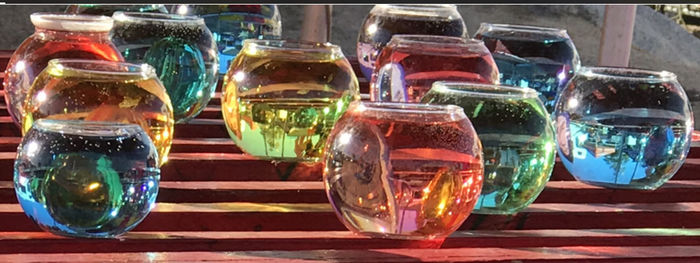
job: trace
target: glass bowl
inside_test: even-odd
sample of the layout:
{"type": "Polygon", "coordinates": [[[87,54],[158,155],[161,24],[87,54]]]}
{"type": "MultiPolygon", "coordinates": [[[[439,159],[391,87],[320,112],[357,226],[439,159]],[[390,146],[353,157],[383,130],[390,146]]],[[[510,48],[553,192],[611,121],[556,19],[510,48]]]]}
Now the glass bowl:
{"type": "Polygon", "coordinates": [[[450,105],[433,105],[380,102],[354,102],[332,130],[323,159],[325,166],[323,174],[326,192],[336,214],[348,229],[356,233],[381,238],[422,240],[427,239],[442,240],[456,230],[469,215],[477,200],[482,187],[483,173],[482,148],[476,133],[461,107],[450,105]]]}
{"type": "Polygon", "coordinates": [[[243,151],[258,158],[283,161],[292,161],[315,162],[320,160],[327,137],[336,121],[343,113],[351,101],[359,100],[359,84],[350,64],[338,46],[328,43],[312,43],[277,40],[259,40],[249,39],[244,41],[243,49],[234,61],[224,79],[224,93],[222,97],[222,113],[230,136],[243,151]]]}
{"type": "Polygon", "coordinates": [[[162,84],[158,79],[152,67],[146,64],[135,64],[123,62],[71,59],[54,59],[49,62],[47,67],[39,74],[27,95],[27,99],[22,127],[23,135],[28,132],[37,119],[47,119],[105,121],[138,124],[150,136],[159,152],[160,164],[165,164],[172,143],[174,123],[171,102],[162,84]]]}
{"type": "Polygon", "coordinates": [[[114,12],[118,11],[135,12],[143,12],[164,13],[168,13],[166,6],[161,4],[143,5],[124,5],[102,4],[73,4],[75,5],[70,5],[66,8],[65,13],[99,15],[112,16],[114,12]]]}
{"type": "Polygon", "coordinates": [[[485,169],[484,174],[484,184],[473,213],[482,214],[515,214],[534,202],[545,187],[553,170],[555,159],[554,127],[547,112],[536,91],[526,88],[458,82],[436,82],[421,102],[432,104],[453,104],[462,107],[474,126],[482,144],[485,169]]]}
{"type": "Polygon", "coordinates": [[[79,15],[56,13],[33,13],[30,17],[32,23],[35,27],[35,32],[21,43],[11,56],[6,69],[3,83],[5,92],[5,99],[8,111],[14,122],[19,126],[24,115],[23,108],[27,93],[36,77],[47,65],[50,60],[56,58],[72,58],[117,61],[124,61],[119,51],[110,40],[109,32],[113,25],[112,19],[105,16],[79,15]]]}
{"type": "Polygon", "coordinates": [[[44,230],[62,236],[97,238],[108,238],[120,235],[132,229],[142,221],[155,205],[160,176],[157,151],[147,134],[138,125],[117,123],[43,119],[36,122],[23,138],[18,150],[14,168],[14,186],[17,198],[26,215],[44,230]]]}
{"type": "Polygon", "coordinates": [[[573,42],[565,29],[518,25],[482,23],[474,38],[483,40],[488,48],[492,53],[500,72],[500,83],[506,85],[533,88],[541,94],[541,98],[549,113],[553,112],[556,97],[560,90],[564,88],[580,66],[580,60],[573,42]]]}
{"type": "Polygon", "coordinates": [[[175,5],[171,11],[181,15],[196,15],[203,18],[207,26],[212,32],[216,40],[219,54],[219,74],[224,75],[235,57],[242,48],[244,39],[280,39],[282,31],[281,17],[277,5],[175,5]]]}
{"type": "Polygon", "coordinates": [[[171,14],[124,12],[119,11],[114,13],[114,28],[111,33],[112,39],[124,56],[126,61],[134,63],[147,63],[154,67],[160,79],[165,87],[173,105],[173,114],[177,123],[183,123],[197,116],[206,106],[215,92],[218,76],[218,54],[216,44],[212,34],[205,24],[203,19],[195,16],[184,16],[171,14]]]}
{"type": "Polygon", "coordinates": [[[457,9],[456,5],[433,5],[375,5],[366,17],[363,22],[359,32],[357,44],[357,58],[363,75],[369,80],[374,69],[375,65],[375,61],[382,49],[391,39],[394,34],[408,34],[437,35],[461,37],[469,37],[465,23],[457,9]]]}
{"type": "Polygon", "coordinates": [[[694,122],[692,110],[686,93],[674,74],[666,71],[654,71],[626,68],[592,67],[582,67],[560,95],[555,109],[557,142],[559,156],[568,171],[578,180],[589,184],[613,188],[623,188],[652,190],[661,186],[675,174],[684,162],[689,151],[694,122]]]}
{"type": "Polygon", "coordinates": [[[420,102],[422,96],[429,91],[433,83],[440,80],[459,81],[494,84],[498,83],[498,69],[489,51],[481,40],[467,39],[459,37],[424,35],[404,35],[398,34],[393,36],[389,42],[382,50],[376,61],[376,69],[373,73],[370,85],[370,97],[372,101],[420,102]]]}

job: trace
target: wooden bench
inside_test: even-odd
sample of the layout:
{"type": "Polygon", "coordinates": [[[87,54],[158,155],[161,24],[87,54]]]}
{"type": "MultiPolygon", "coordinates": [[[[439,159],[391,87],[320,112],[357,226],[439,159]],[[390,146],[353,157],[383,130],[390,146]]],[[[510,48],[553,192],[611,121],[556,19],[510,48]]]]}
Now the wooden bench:
{"type": "MultiPolygon", "coordinates": [[[[140,225],[120,239],[70,239],[43,232],[26,217],[17,203],[12,184],[15,151],[20,139],[19,131],[10,120],[5,105],[0,106],[0,229],[0,262],[41,261],[183,261],[278,261],[309,260],[380,262],[428,261],[545,261],[568,262],[572,261],[657,262],[700,261],[700,147],[694,145],[685,164],[672,180],[656,191],[614,190],[577,183],[558,161],[552,178],[534,204],[516,215],[471,215],[460,229],[443,242],[372,239],[351,234],[338,220],[326,198],[321,179],[321,166],[263,161],[243,154],[230,139],[222,120],[217,96],[203,113],[187,124],[176,125],[175,139],[169,161],[162,169],[162,180],[156,208],[140,225]]],[[[0,51],[0,69],[4,69],[11,51],[0,51]]],[[[361,77],[362,93],[367,93],[367,81],[361,77]]],[[[350,58],[356,73],[360,73],[354,58],[350,58]]]]}

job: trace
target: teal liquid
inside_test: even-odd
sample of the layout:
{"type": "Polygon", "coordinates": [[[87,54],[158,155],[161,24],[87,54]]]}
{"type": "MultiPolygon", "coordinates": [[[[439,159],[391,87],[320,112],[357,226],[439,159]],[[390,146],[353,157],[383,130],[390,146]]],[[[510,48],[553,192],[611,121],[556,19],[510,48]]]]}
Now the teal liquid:
{"type": "Polygon", "coordinates": [[[179,122],[184,119],[188,119],[200,113],[204,108],[210,99],[214,91],[210,85],[211,80],[211,76],[207,74],[207,69],[201,53],[197,47],[181,39],[173,37],[166,37],[153,44],[147,51],[144,56],[144,63],[153,65],[172,102],[174,119],[179,122]]]}
{"type": "Polygon", "coordinates": [[[681,166],[685,159],[690,146],[690,137],[684,124],[675,118],[669,118],[678,113],[663,110],[643,109],[625,109],[611,113],[587,116],[581,119],[570,122],[559,138],[559,144],[565,146],[559,152],[563,163],[570,172],[576,179],[590,184],[615,188],[648,189],[655,189],[662,185],[674,175],[681,166]]]}

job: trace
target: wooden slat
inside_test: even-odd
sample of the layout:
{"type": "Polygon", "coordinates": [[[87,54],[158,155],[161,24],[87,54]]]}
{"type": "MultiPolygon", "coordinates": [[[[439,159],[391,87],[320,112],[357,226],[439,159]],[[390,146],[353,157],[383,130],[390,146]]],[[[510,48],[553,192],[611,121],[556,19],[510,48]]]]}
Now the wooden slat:
{"type": "MultiPolygon", "coordinates": [[[[252,202],[267,203],[283,201],[287,203],[328,203],[323,182],[283,181],[244,181],[240,182],[222,181],[194,181],[190,182],[176,181],[161,181],[157,202],[186,203],[229,202],[252,202]]],[[[574,203],[578,204],[593,203],[662,203],[685,202],[700,202],[700,181],[671,181],[655,191],[621,190],[611,189],[587,185],[576,181],[554,181],[549,183],[534,203],[574,203]]],[[[16,203],[15,192],[11,181],[0,181],[0,203],[16,203]]]]}
{"type": "Polygon", "coordinates": [[[651,248],[647,246],[632,246],[628,247],[608,246],[570,246],[546,248],[527,246],[515,248],[455,248],[433,249],[371,249],[359,250],[355,249],[339,250],[332,249],[328,250],[287,251],[281,250],[222,252],[207,252],[195,251],[191,252],[107,253],[82,253],[12,254],[0,255],[0,261],[17,262],[105,262],[109,261],[148,262],[194,262],[198,261],[217,262],[292,262],[310,261],[347,262],[498,262],[570,262],[575,261],[598,262],[691,262],[700,258],[700,246],[659,246],[651,248]]]}
{"type": "MultiPolygon", "coordinates": [[[[161,167],[161,180],[168,181],[278,181],[282,180],[305,181],[317,181],[321,179],[322,163],[296,163],[261,160],[245,154],[229,153],[170,153],[168,162],[161,167]]],[[[673,176],[672,181],[679,180],[700,180],[700,159],[687,159],[680,170],[673,176]]],[[[12,181],[15,152],[0,152],[0,181],[12,181]]],[[[569,181],[574,180],[561,163],[556,163],[550,181],[569,181]]]]}
{"type": "Polygon", "coordinates": [[[642,246],[700,245],[700,229],[677,229],[659,228],[657,229],[616,229],[550,230],[513,230],[495,231],[483,230],[455,232],[443,242],[437,241],[419,241],[380,239],[374,239],[353,234],[347,231],[322,231],[248,232],[222,231],[194,232],[141,232],[135,231],[126,234],[119,239],[71,239],[53,235],[45,232],[0,232],[0,253],[62,253],[89,252],[94,253],[117,252],[143,252],[158,251],[165,252],[188,251],[227,251],[234,247],[236,251],[247,251],[266,250],[271,248],[294,251],[343,248],[348,249],[428,248],[512,248],[532,246],[541,247],[584,246],[617,246],[621,247],[642,246]]]}
{"type": "MultiPolygon", "coordinates": [[[[143,222],[136,227],[134,231],[341,231],[347,229],[338,220],[329,204],[283,203],[256,203],[236,202],[234,203],[159,203],[143,222]]],[[[459,230],[514,230],[537,229],[603,229],[626,228],[700,228],[700,203],[694,202],[644,204],[632,203],[604,204],[563,204],[557,203],[533,204],[516,215],[483,215],[471,214],[459,230]]],[[[0,227],[0,231],[40,231],[25,215],[18,204],[0,204],[0,218],[4,219],[0,227]]]]}

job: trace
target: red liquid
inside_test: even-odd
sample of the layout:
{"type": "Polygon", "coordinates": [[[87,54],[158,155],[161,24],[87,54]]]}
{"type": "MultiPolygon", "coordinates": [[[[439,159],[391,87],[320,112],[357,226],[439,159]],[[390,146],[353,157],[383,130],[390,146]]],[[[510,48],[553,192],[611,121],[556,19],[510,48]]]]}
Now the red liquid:
{"type": "Polygon", "coordinates": [[[464,49],[452,50],[443,49],[436,51],[428,49],[398,48],[389,45],[383,49],[377,60],[372,79],[370,96],[372,101],[396,101],[419,102],[424,95],[430,90],[433,82],[442,80],[451,81],[464,81],[488,84],[497,84],[499,76],[497,67],[490,53],[464,52],[464,49]]]}
{"type": "Polygon", "coordinates": [[[350,111],[339,121],[329,141],[326,163],[326,182],[329,188],[328,195],[340,218],[350,230],[374,236],[407,239],[444,238],[458,228],[471,212],[481,191],[483,177],[483,166],[481,158],[481,150],[476,134],[466,118],[458,121],[429,120],[422,116],[414,116],[410,113],[390,118],[362,115],[350,111]],[[387,119],[404,119],[395,121],[387,119]]]}
{"type": "Polygon", "coordinates": [[[35,33],[24,41],[13,54],[8,64],[4,81],[5,99],[11,116],[18,125],[21,121],[21,108],[26,95],[36,77],[47,65],[49,60],[56,58],[92,59],[97,60],[120,61],[124,60],[118,49],[110,41],[108,33],[73,32],[46,30],[38,29],[35,33]],[[18,62],[23,64],[17,68],[18,62]]]}

